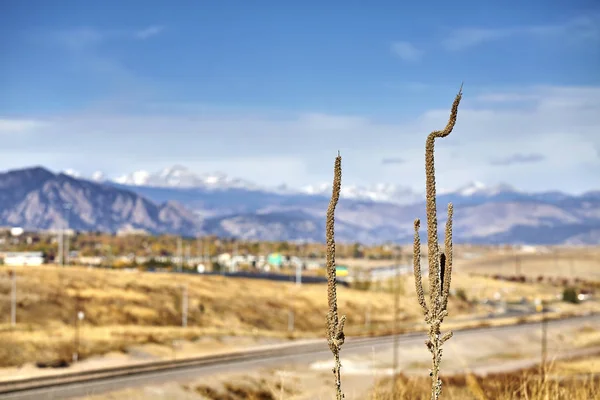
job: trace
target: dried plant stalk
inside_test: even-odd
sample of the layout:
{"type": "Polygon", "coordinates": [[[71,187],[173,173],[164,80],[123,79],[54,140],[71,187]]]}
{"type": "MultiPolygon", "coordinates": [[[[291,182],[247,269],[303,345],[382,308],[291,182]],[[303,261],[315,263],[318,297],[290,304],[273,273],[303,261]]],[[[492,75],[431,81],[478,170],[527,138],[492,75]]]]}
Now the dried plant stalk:
{"type": "Polygon", "coordinates": [[[326,242],[327,246],[326,259],[326,264],[328,283],[328,288],[327,293],[329,310],[327,316],[327,338],[329,347],[333,353],[335,362],[333,372],[335,377],[337,400],[340,400],[344,398],[341,388],[341,378],[340,371],[341,367],[340,358],[340,351],[345,339],[343,329],[346,318],[345,316],[338,318],[336,287],[337,283],[336,278],[335,249],[334,226],[334,219],[335,209],[339,199],[341,184],[341,157],[338,152],[335,162],[332,195],[327,212],[326,223],[326,242]]]}
{"type": "Polygon", "coordinates": [[[420,264],[420,240],[419,235],[420,219],[415,220],[414,227],[414,250],[413,261],[416,291],[419,303],[423,310],[426,322],[430,327],[426,344],[432,355],[432,367],[430,374],[432,379],[431,400],[439,399],[442,383],[439,377],[439,371],[442,354],[442,344],[453,336],[451,331],[441,336],[441,325],[447,314],[447,306],[451,280],[452,266],[452,227],[453,207],[451,202],[448,206],[448,217],[446,223],[444,253],[440,253],[438,242],[434,155],[434,142],[436,138],[442,138],[448,136],[452,131],[456,122],[458,108],[462,95],[462,85],[453,103],[449,120],[444,130],[430,133],[426,141],[425,163],[426,175],[426,206],[428,241],[429,293],[429,308],[425,299],[422,283],[420,264]]]}

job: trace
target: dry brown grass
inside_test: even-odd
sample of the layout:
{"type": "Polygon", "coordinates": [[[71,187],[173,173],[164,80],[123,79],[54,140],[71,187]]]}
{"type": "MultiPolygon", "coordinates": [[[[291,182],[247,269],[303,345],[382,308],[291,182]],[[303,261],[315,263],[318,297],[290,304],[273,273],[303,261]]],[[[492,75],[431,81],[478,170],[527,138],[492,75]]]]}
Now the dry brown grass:
{"type": "Polygon", "coordinates": [[[533,254],[520,254],[516,252],[501,252],[495,249],[480,250],[476,258],[463,260],[459,266],[461,271],[482,274],[491,274],[513,275],[520,274],[534,278],[541,276],[567,278],[582,278],[600,281],[600,250],[589,247],[587,248],[557,248],[551,249],[549,253],[533,254]],[[517,255],[519,260],[520,266],[517,265],[517,255]]]}
{"type": "MultiPolygon", "coordinates": [[[[0,327],[0,366],[17,365],[42,358],[71,358],[76,296],[81,296],[85,320],[82,327],[82,357],[122,349],[137,343],[169,343],[174,339],[191,339],[207,335],[244,335],[288,337],[288,312],[293,308],[295,316],[295,337],[320,336],[323,328],[322,312],[327,309],[327,298],[323,295],[324,285],[303,285],[300,290],[290,283],[225,278],[218,276],[199,276],[102,270],[75,267],[63,268],[52,266],[17,268],[18,290],[17,328],[13,331],[9,325],[9,282],[0,281],[0,313],[7,318],[0,327]],[[181,291],[177,285],[188,282],[189,298],[188,328],[181,328],[181,291]]],[[[362,328],[367,308],[370,304],[373,319],[391,320],[392,296],[340,287],[337,294],[339,307],[352,311],[347,317],[349,327],[362,328]]],[[[419,314],[408,308],[405,312],[406,318],[415,318],[419,314]]],[[[4,274],[7,268],[0,268],[0,274],[4,274]]]]}
{"type": "MultiPolygon", "coordinates": [[[[546,376],[550,377],[545,380],[540,376],[539,367],[507,373],[492,374],[485,376],[476,376],[471,374],[442,377],[445,394],[444,398],[466,400],[512,400],[516,399],[539,400],[586,400],[597,399],[600,392],[600,376],[590,372],[553,379],[552,375],[555,370],[548,370],[546,376]]],[[[429,378],[421,377],[409,377],[399,374],[395,379],[396,399],[425,400],[430,398],[431,394],[429,378]]],[[[391,377],[378,382],[371,395],[371,400],[389,400],[394,398],[389,390],[391,377]]]]}
{"type": "MultiPolygon", "coordinates": [[[[18,296],[17,329],[10,329],[9,281],[0,278],[0,315],[4,316],[0,324],[0,366],[8,366],[41,360],[70,359],[73,351],[73,318],[75,314],[75,296],[79,293],[83,299],[82,305],[86,318],[82,327],[81,358],[113,351],[123,351],[136,344],[152,343],[169,347],[174,339],[189,339],[230,336],[287,338],[291,337],[321,337],[323,330],[323,312],[328,306],[324,285],[303,285],[298,292],[293,283],[286,283],[207,276],[115,271],[72,267],[37,266],[18,269],[18,296]],[[190,300],[189,305],[188,328],[180,328],[181,319],[180,308],[181,296],[177,284],[188,282],[190,300]],[[294,309],[296,330],[292,336],[288,331],[288,310],[294,309]]],[[[345,330],[348,336],[390,333],[393,314],[393,293],[356,290],[338,286],[336,301],[347,317],[345,330]],[[365,320],[369,308],[371,325],[366,329],[365,320]]],[[[453,287],[467,289],[468,296],[491,295],[504,286],[517,299],[521,293],[531,298],[538,293],[547,296],[557,293],[554,287],[497,281],[454,273],[453,287]]],[[[399,311],[400,331],[410,328],[420,321],[421,311],[417,302],[412,279],[404,277],[399,311]]],[[[451,296],[449,307],[451,319],[446,320],[447,328],[456,329],[466,317],[486,314],[490,309],[479,305],[474,306],[451,296]]],[[[593,304],[569,305],[562,303],[560,308],[578,310],[590,308],[593,304]]],[[[515,318],[508,320],[494,320],[492,324],[516,322],[515,318]]],[[[6,276],[7,267],[0,267],[0,276],[6,276]]],[[[225,343],[218,351],[225,351],[225,343]]]]}
{"type": "Polygon", "coordinates": [[[554,365],[554,371],[562,376],[566,376],[586,374],[600,374],[600,356],[596,355],[582,359],[569,360],[556,362],[554,365]]]}
{"type": "Polygon", "coordinates": [[[282,394],[286,398],[292,396],[295,392],[284,384],[268,382],[267,380],[263,379],[258,380],[254,379],[246,379],[245,382],[225,382],[220,389],[210,385],[201,385],[190,388],[208,400],[276,400],[280,399],[282,394]]]}

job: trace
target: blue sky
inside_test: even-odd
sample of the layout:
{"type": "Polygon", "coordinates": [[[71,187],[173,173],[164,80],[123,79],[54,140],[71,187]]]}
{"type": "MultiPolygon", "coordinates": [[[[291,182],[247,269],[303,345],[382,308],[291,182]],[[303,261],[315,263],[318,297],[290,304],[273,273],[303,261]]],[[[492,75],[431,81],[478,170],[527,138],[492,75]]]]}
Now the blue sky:
{"type": "Polygon", "coordinates": [[[4,1],[0,3],[0,124],[2,169],[42,164],[56,170],[73,168],[87,174],[100,169],[113,176],[139,169],[155,170],[181,163],[200,173],[217,170],[267,185],[306,185],[330,180],[332,160],[338,149],[343,152],[346,182],[365,185],[386,181],[422,191],[423,142],[428,132],[443,127],[454,95],[464,80],[464,98],[454,134],[439,143],[438,167],[440,184],[452,188],[476,179],[491,185],[504,181],[526,190],[558,189],[575,192],[599,188],[600,148],[600,14],[598,1],[459,1],[455,2],[341,1],[318,2],[244,1],[183,1],[176,4],[164,1],[4,1]]]}

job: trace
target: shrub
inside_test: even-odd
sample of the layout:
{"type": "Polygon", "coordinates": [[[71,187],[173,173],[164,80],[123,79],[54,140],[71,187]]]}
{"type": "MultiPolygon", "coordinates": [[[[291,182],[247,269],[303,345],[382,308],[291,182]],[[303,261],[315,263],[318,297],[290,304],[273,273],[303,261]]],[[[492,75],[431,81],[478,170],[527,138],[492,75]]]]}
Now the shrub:
{"type": "Polygon", "coordinates": [[[358,290],[369,291],[371,287],[371,281],[369,280],[357,280],[352,284],[352,288],[353,288],[358,290]]]}
{"type": "Polygon", "coordinates": [[[461,300],[467,303],[468,299],[466,292],[463,288],[458,288],[456,291],[456,297],[461,300]]]}
{"type": "Polygon", "coordinates": [[[576,289],[572,287],[568,287],[570,288],[565,288],[563,291],[563,301],[574,304],[578,304],[580,302],[578,297],[578,293],[576,289]]]}

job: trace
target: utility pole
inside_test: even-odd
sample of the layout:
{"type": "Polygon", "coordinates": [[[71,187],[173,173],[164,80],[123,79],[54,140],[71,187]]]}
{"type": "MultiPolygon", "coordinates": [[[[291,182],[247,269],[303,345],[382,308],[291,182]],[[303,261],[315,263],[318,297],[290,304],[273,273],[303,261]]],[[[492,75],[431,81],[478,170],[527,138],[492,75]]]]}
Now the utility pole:
{"type": "MultiPolygon", "coordinates": [[[[204,261],[205,263],[209,263],[210,259],[209,248],[208,238],[205,238],[204,241],[204,261]]],[[[208,268],[208,265],[207,266],[208,268]]]]}
{"type": "Polygon", "coordinates": [[[186,248],[185,265],[189,267],[191,255],[190,243],[186,244],[186,248]]]}
{"type": "Polygon", "coordinates": [[[107,245],[108,252],[107,263],[109,267],[112,267],[113,263],[113,256],[112,251],[112,247],[109,243],[109,245],[107,245]]]}
{"type": "Polygon", "coordinates": [[[202,244],[201,239],[199,234],[197,237],[197,256],[201,261],[202,253],[202,244]]]}
{"type": "Polygon", "coordinates": [[[542,302],[542,318],[541,325],[542,323],[541,353],[541,368],[542,378],[545,382],[546,367],[547,353],[547,326],[546,311],[544,302],[542,302]]]}
{"type": "MultiPolygon", "coordinates": [[[[298,290],[295,290],[294,289],[290,287],[289,289],[293,291],[289,298],[292,299],[288,311],[288,330],[290,333],[294,331],[294,308],[293,310],[294,301],[296,301],[298,297],[298,290]]],[[[293,279],[293,275],[289,275],[289,281],[287,282],[291,282],[295,279],[293,279]]],[[[297,285],[296,288],[297,289],[297,285]]]]}
{"type": "Polygon", "coordinates": [[[178,235],[177,241],[177,245],[178,263],[178,271],[181,272],[182,272],[182,258],[183,260],[182,251],[182,238],[179,236],[178,235]]]}
{"type": "Polygon", "coordinates": [[[182,326],[183,328],[187,327],[188,317],[188,284],[186,283],[182,285],[183,292],[182,297],[182,326]]]}
{"type": "Polygon", "coordinates": [[[63,206],[66,211],[66,221],[65,219],[66,227],[66,239],[62,249],[63,253],[62,260],[63,258],[63,264],[65,264],[69,265],[69,240],[70,218],[70,212],[72,205],[69,203],[64,203],[63,206]],[[65,250],[66,252],[66,257],[65,254],[65,250]]]}
{"type": "Polygon", "coordinates": [[[299,287],[302,285],[302,268],[304,261],[303,254],[302,250],[299,258],[299,262],[296,266],[296,286],[299,287]]]}
{"type": "Polygon", "coordinates": [[[78,295],[76,299],[76,304],[75,325],[74,348],[72,359],[73,362],[77,362],[79,357],[80,334],[79,329],[80,331],[80,322],[84,320],[85,315],[81,308],[81,297],[78,295]]]}
{"type": "Polygon", "coordinates": [[[15,328],[16,324],[16,293],[17,289],[16,284],[16,273],[14,267],[13,268],[10,273],[11,279],[11,327],[15,328]]]}
{"type": "Polygon", "coordinates": [[[64,232],[63,226],[62,228],[62,224],[59,229],[58,236],[58,250],[57,255],[59,259],[59,261],[58,262],[60,266],[64,266],[63,253],[64,232]]]}
{"type": "Polygon", "coordinates": [[[236,272],[238,253],[238,241],[237,239],[233,239],[235,240],[234,245],[233,255],[231,265],[231,272],[236,272]]]}
{"type": "MultiPolygon", "coordinates": [[[[365,311],[365,315],[364,320],[365,328],[370,335],[371,333],[371,315],[372,303],[370,295],[368,297],[367,309],[365,311]]],[[[361,280],[365,275],[367,280],[366,283],[367,287],[366,288],[367,293],[372,291],[373,278],[372,280],[372,273],[369,269],[361,273],[361,280]]]]}

